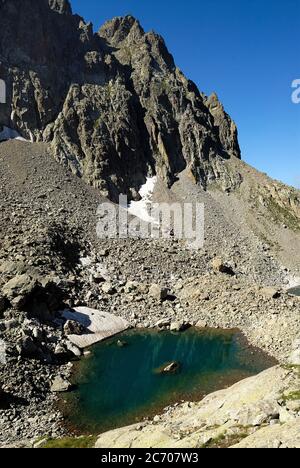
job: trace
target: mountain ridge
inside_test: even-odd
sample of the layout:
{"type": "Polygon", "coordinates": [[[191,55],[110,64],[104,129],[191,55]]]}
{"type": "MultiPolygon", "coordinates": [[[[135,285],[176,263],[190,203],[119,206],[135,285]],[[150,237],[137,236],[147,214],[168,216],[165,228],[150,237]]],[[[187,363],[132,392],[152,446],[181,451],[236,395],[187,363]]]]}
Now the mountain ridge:
{"type": "MultiPolygon", "coordinates": [[[[0,4],[1,21],[0,50],[2,61],[0,72],[7,83],[8,93],[8,106],[0,111],[0,123],[19,131],[23,137],[36,141],[52,142],[54,157],[112,199],[117,199],[119,192],[124,192],[131,198],[136,198],[139,187],[150,173],[158,173],[171,185],[177,174],[189,164],[197,181],[204,187],[212,180],[220,178],[226,180],[229,176],[221,168],[223,159],[240,156],[236,127],[217,100],[215,95],[208,100],[178,69],[161,36],[153,32],[145,33],[138,21],[131,16],[119,17],[107,22],[94,35],[92,25],[76,15],[72,15],[70,3],[42,0],[37,8],[34,0],[26,0],[22,12],[22,26],[17,35],[12,25],[20,21],[20,12],[16,6],[16,0],[7,0],[0,4]]],[[[228,186],[234,185],[232,180],[227,181],[228,186]]]]}

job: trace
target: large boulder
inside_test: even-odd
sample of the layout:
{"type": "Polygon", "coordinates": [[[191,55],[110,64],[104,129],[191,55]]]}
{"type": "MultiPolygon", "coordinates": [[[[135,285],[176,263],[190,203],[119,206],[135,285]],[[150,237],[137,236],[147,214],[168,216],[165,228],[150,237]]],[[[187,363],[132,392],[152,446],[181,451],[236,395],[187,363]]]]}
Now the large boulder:
{"type": "Polygon", "coordinates": [[[37,287],[37,281],[27,274],[19,275],[16,276],[6,283],[2,289],[2,293],[10,302],[14,307],[18,308],[22,308],[26,303],[29,297],[37,287]]]}
{"type": "Polygon", "coordinates": [[[6,283],[2,289],[2,294],[10,303],[14,307],[18,309],[27,311],[32,317],[36,317],[42,321],[50,321],[54,318],[54,314],[61,306],[64,295],[64,293],[60,286],[55,283],[52,279],[33,276],[26,273],[21,275],[16,276],[6,283]]]}

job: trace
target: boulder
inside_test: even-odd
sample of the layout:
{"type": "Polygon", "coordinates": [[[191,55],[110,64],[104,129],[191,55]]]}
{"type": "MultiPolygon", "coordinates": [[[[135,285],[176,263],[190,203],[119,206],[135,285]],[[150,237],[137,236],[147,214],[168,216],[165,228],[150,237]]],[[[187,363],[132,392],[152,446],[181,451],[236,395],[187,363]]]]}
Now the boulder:
{"type": "Polygon", "coordinates": [[[56,393],[62,393],[67,392],[71,389],[72,385],[67,379],[60,375],[59,375],[55,377],[51,385],[50,390],[51,392],[56,393]]]}
{"type": "Polygon", "coordinates": [[[171,320],[167,318],[165,318],[160,320],[155,324],[156,329],[157,328],[160,328],[169,327],[171,322],[171,320]]]}
{"type": "Polygon", "coordinates": [[[198,320],[195,326],[198,328],[206,328],[207,326],[207,322],[203,320],[199,320],[199,322],[198,320]]]}
{"type": "Polygon", "coordinates": [[[187,328],[187,324],[185,322],[181,322],[177,321],[176,322],[172,322],[170,326],[170,331],[177,332],[179,332],[185,330],[187,328]]]}
{"type": "Polygon", "coordinates": [[[2,294],[11,302],[14,307],[18,308],[22,308],[26,303],[29,297],[37,286],[37,281],[32,278],[26,274],[21,275],[17,275],[7,283],[6,283],[2,289],[2,294]]]}
{"type": "Polygon", "coordinates": [[[180,367],[180,363],[174,361],[167,365],[162,367],[160,371],[161,374],[173,374],[179,371],[180,367]]]}
{"type": "Polygon", "coordinates": [[[81,350],[74,344],[70,341],[67,341],[66,343],[66,347],[68,351],[76,357],[80,357],[82,354],[81,350]]]}
{"type": "Polygon", "coordinates": [[[266,298],[275,299],[279,298],[281,295],[279,290],[275,288],[271,287],[266,287],[261,290],[262,293],[266,298]]]}
{"type": "Polygon", "coordinates": [[[110,282],[106,282],[102,287],[102,291],[106,294],[110,295],[114,295],[116,293],[116,289],[115,288],[110,282]]]}
{"type": "Polygon", "coordinates": [[[221,258],[217,257],[218,258],[214,258],[212,262],[212,267],[214,271],[218,273],[222,273],[227,274],[232,276],[235,274],[231,266],[224,262],[223,261],[221,258]]]}
{"type": "Polygon", "coordinates": [[[74,320],[67,320],[64,326],[64,333],[66,336],[73,335],[77,335],[79,336],[85,333],[86,333],[86,329],[83,325],[78,322],[74,320]]]}
{"type": "Polygon", "coordinates": [[[167,299],[168,295],[168,289],[160,286],[156,284],[152,284],[149,290],[149,296],[156,300],[161,302],[167,299]]]}

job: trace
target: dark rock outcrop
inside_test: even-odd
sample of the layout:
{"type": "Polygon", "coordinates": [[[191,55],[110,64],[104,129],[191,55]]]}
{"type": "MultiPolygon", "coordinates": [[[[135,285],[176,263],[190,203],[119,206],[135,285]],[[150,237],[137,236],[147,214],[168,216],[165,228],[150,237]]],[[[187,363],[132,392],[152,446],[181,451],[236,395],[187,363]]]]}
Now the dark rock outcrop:
{"type": "Polygon", "coordinates": [[[157,173],[170,185],[182,170],[189,167],[194,178],[205,188],[211,181],[220,180],[223,187],[230,188],[239,184],[240,178],[229,173],[224,161],[231,157],[240,157],[236,127],[214,95],[208,98],[199,92],[195,84],[185,78],[176,66],[162,38],[153,32],[145,33],[137,20],[130,16],[110,20],[95,35],[91,24],[85,23],[81,17],[73,14],[68,0],[23,0],[21,6],[19,0],[1,0],[0,5],[0,74],[7,84],[7,104],[0,107],[0,124],[14,129],[27,139],[51,142],[55,158],[112,199],[116,199],[120,192],[127,193],[132,199],[136,197],[137,191],[147,176],[157,173]]]}

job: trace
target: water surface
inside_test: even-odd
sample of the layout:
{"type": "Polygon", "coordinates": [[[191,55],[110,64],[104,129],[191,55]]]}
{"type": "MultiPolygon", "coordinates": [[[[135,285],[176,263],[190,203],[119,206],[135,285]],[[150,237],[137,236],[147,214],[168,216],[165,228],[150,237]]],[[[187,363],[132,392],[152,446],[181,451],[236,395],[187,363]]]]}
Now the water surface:
{"type": "Polygon", "coordinates": [[[288,293],[292,294],[296,296],[300,296],[300,286],[299,286],[292,288],[288,290],[288,293]]]}
{"type": "Polygon", "coordinates": [[[159,413],[165,407],[176,402],[199,400],[206,394],[225,387],[274,365],[275,361],[260,351],[248,346],[241,334],[237,331],[201,330],[191,328],[183,333],[147,331],[129,331],[93,347],[91,356],[80,363],[77,372],[77,390],[69,396],[67,416],[71,424],[81,430],[99,433],[106,430],[127,425],[159,413]],[[173,361],[180,363],[180,370],[174,374],[163,375],[157,370],[173,361]]]}

